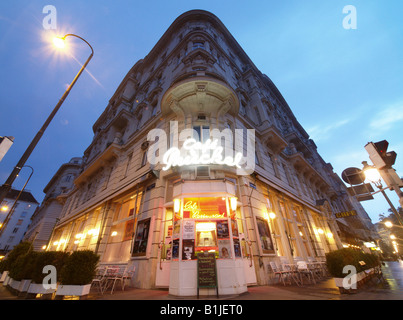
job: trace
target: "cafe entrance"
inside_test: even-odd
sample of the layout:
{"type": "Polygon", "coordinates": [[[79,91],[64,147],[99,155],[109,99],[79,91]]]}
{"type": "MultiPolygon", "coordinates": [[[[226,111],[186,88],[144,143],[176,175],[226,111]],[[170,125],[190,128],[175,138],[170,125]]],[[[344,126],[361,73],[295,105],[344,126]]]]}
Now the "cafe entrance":
{"type": "MultiPolygon", "coordinates": [[[[198,256],[205,253],[214,254],[216,261],[217,283],[219,295],[238,294],[247,291],[247,278],[244,271],[245,261],[249,262],[247,258],[249,250],[246,244],[248,239],[245,239],[244,226],[238,206],[238,199],[233,194],[219,192],[212,196],[202,196],[202,194],[181,194],[174,198],[172,207],[166,209],[166,218],[164,222],[164,238],[161,242],[161,256],[160,267],[157,271],[157,282],[163,283],[164,278],[169,287],[170,294],[181,296],[196,296],[198,292],[198,279],[199,275],[197,265],[198,256]]],[[[216,288],[200,288],[200,295],[216,295],[216,288]]]]}

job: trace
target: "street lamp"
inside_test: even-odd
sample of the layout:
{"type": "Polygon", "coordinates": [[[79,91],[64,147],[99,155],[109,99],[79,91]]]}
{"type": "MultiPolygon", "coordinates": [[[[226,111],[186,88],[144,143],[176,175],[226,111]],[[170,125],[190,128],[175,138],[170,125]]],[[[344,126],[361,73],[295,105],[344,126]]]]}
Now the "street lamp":
{"type": "Polygon", "coordinates": [[[387,221],[384,223],[387,228],[397,227],[402,228],[403,228],[403,226],[399,226],[399,225],[392,224],[392,222],[388,221],[387,221]]]}
{"type": "Polygon", "coordinates": [[[6,228],[8,223],[10,220],[18,201],[21,195],[29,181],[34,172],[34,170],[31,166],[27,166],[27,165],[23,167],[27,167],[31,169],[31,172],[28,178],[23,187],[16,198],[5,219],[1,225],[0,228],[0,238],[6,228]]]}
{"type": "Polygon", "coordinates": [[[401,225],[403,225],[403,222],[402,222],[399,214],[396,209],[393,205],[389,198],[386,194],[382,185],[381,178],[381,176],[379,172],[375,167],[368,165],[367,161],[362,161],[363,167],[363,171],[366,178],[366,179],[375,184],[375,185],[383,195],[390,206],[393,212],[401,225]]]}
{"type": "Polygon", "coordinates": [[[81,68],[51,113],[41,128],[37,133],[26,150],[6,181],[0,188],[0,205],[4,199],[7,195],[11,188],[13,183],[21,169],[25,164],[31,154],[44,133],[50,123],[68,95],[73,87],[93,56],[94,55],[94,51],[91,45],[84,39],[76,35],[72,34],[68,34],[63,37],[55,38],[53,42],[59,48],[64,48],[65,44],[65,40],[68,36],[72,36],[80,39],[86,43],[91,49],[91,54],[85,63],[81,68]]]}

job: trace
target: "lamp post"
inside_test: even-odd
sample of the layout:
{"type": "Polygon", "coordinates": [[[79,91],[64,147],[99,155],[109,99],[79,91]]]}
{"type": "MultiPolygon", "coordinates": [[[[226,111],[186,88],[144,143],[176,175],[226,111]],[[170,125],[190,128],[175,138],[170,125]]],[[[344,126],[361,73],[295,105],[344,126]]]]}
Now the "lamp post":
{"type": "Polygon", "coordinates": [[[363,166],[363,171],[365,175],[366,178],[371,182],[375,184],[375,185],[383,195],[388,203],[392,211],[398,220],[401,225],[403,225],[403,223],[400,216],[398,212],[386,194],[382,185],[381,178],[381,176],[379,172],[376,168],[371,166],[365,161],[362,162],[363,166]]]}
{"type": "Polygon", "coordinates": [[[31,154],[44,133],[50,123],[68,95],[73,87],[93,56],[94,51],[91,45],[84,39],[76,35],[72,34],[68,34],[63,37],[54,39],[54,43],[57,47],[62,48],[64,47],[64,41],[68,36],[72,36],[80,39],[86,43],[91,49],[91,54],[85,63],[81,68],[69,86],[66,90],[61,98],[43,125],[37,133],[26,150],[6,181],[0,188],[0,205],[4,199],[7,195],[11,188],[13,183],[21,169],[25,164],[31,154]]]}
{"type": "MultiPolygon", "coordinates": [[[[27,166],[27,165],[23,167],[27,167],[31,169],[31,172],[28,178],[23,187],[16,198],[6,217],[1,226],[0,231],[0,238],[6,228],[9,221],[10,220],[18,201],[21,195],[29,181],[34,172],[34,170],[31,166],[27,166]]],[[[20,170],[22,169],[21,167],[20,170]]]]}

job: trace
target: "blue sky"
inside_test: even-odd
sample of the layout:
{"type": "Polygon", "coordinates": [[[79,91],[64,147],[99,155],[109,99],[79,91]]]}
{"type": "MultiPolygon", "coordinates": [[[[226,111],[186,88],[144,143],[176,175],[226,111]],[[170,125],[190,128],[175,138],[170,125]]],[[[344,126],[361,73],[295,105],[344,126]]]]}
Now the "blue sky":
{"type": "MultiPolygon", "coordinates": [[[[335,172],[340,175],[346,167],[361,167],[361,161],[370,161],[364,147],[370,141],[389,140],[389,150],[395,150],[398,155],[395,167],[399,175],[403,175],[403,141],[401,132],[403,124],[403,21],[401,17],[403,2],[398,0],[374,1],[225,1],[126,1],[120,0],[76,1],[2,0],[0,6],[0,136],[15,136],[15,142],[0,164],[0,183],[4,182],[24,151],[79,69],[78,60],[83,64],[90,52],[84,43],[70,38],[74,57],[57,54],[47,41],[52,31],[61,34],[74,33],[84,37],[94,47],[95,55],[88,67],[89,73],[83,74],[49,127],[28,161],[35,171],[27,187],[40,202],[43,198],[43,189],[61,165],[76,156],[81,156],[93,139],[92,126],[102,112],[125,75],[138,60],[144,58],[175,19],[184,12],[193,9],[203,9],[214,13],[225,25],[262,73],[268,75],[282,93],[298,120],[314,140],[322,157],[333,165],[335,172]],[[343,7],[347,5],[354,5],[357,11],[357,30],[343,28],[343,7]],[[43,30],[43,20],[47,15],[42,12],[45,5],[53,5],[57,10],[57,30],[43,30]]],[[[373,222],[378,221],[378,215],[389,210],[386,202],[379,193],[372,201],[362,202],[373,222]]],[[[12,187],[22,188],[30,172],[24,168],[12,187]]],[[[387,191],[395,206],[399,205],[395,192],[387,191]]]]}

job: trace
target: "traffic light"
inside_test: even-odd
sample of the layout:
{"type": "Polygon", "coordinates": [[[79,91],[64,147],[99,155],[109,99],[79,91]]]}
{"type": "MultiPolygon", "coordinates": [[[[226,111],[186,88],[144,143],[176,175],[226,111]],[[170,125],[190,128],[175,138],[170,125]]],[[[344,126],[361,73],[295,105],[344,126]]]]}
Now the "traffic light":
{"type": "Polygon", "coordinates": [[[397,155],[396,152],[392,151],[387,152],[387,150],[389,143],[385,140],[383,140],[375,143],[369,142],[365,147],[373,164],[374,164],[377,169],[390,168],[391,168],[394,163],[395,163],[397,155]]]}

